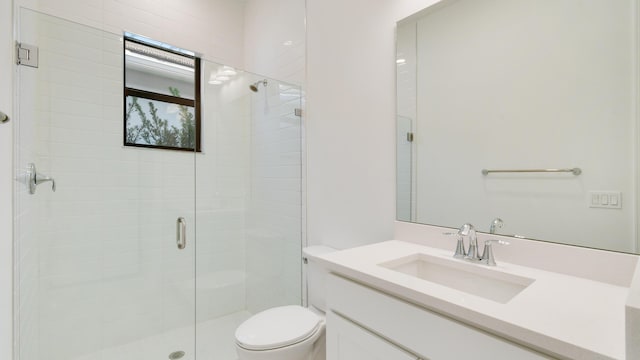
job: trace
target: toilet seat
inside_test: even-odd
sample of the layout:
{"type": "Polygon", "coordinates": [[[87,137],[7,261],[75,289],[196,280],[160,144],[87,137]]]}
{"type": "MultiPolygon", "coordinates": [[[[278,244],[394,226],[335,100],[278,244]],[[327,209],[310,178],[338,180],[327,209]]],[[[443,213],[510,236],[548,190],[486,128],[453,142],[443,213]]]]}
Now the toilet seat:
{"type": "Polygon", "coordinates": [[[313,335],[322,327],[322,318],[307,308],[295,305],[272,308],[256,314],[241,324],[237,329],[235,334],[236,342],[239,346],[245,349],[259,351],[270,350],[284,347],[301,342],[313,335]]]}

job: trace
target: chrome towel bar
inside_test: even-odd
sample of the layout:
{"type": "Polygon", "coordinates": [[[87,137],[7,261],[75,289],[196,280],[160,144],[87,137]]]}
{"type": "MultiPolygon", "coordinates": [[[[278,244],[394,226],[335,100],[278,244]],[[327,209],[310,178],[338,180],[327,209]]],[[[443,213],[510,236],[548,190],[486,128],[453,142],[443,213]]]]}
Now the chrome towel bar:
{"type": "Polygon", "coordinates": [[[580,175],[583,171],[579,168],[569,168],[565,169],[506,169],[494,170],[482,169],[482,174],[485,176],[491,173],[573,173],[573,175],[580,175]]]}

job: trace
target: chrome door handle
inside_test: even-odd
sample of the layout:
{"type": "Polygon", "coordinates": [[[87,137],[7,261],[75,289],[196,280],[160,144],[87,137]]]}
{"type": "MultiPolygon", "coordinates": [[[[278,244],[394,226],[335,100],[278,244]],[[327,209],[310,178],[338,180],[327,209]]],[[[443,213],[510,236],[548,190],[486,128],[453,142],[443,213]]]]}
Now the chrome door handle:
{"type": "Polygon", "coordinates": [[[0,112],[0,123],[4,123],[9,121],[9,119],[8,115],[7,115],[1,111],[0,112]]]}
{"type": "Polygon", "coordinates": [[[186,222],[184,218],[180,216],[177,220],[176,229],[176,240],[178,249],[183,250],[186,246],[186,222]]]}

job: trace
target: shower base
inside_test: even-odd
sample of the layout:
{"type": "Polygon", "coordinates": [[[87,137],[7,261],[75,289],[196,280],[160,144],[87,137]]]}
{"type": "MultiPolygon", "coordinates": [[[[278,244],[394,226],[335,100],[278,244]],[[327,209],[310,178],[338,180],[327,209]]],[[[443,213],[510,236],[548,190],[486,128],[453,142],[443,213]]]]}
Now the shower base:
{"type": "MultiPolygon", "coordinates": [[[[179,360],[196,360],[192,351],[193,327],[184,327],[122,345],[74,358],[73,360],[160,360],[169,359],[170,354],[177,351],[184,351],[185,355],[179,360]]],[[[238,325],[252,315],[246,311],[241,311],[200,323],[196,324],[197,360],[237,360],[234,335],[238,325]]]]}

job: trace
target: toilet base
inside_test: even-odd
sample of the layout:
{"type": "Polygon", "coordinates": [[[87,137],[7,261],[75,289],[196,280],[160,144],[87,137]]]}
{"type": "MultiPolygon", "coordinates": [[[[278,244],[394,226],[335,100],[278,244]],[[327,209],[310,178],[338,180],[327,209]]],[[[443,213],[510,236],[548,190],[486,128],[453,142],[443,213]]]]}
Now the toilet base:
{"type": "Polygon", "coordinates": [[[238,360],[326,360],[326,351],[325,330],[323,325],[317,333],[299,343],[276,349],[258,351],[245,349],[236,344],[236,352],[238,355],[238,360]]]}

